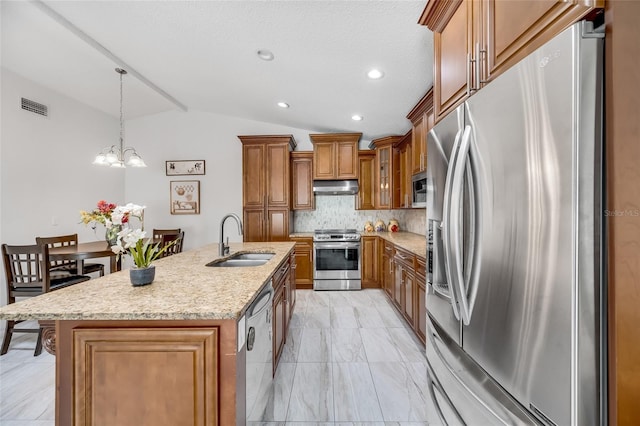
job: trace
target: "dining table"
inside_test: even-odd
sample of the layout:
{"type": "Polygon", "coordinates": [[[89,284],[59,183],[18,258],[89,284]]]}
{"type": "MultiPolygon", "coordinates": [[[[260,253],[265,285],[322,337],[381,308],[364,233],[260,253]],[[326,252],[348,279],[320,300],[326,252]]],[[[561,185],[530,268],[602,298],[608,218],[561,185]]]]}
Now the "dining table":
{"type": "Polygon", "coordinates": [[[84,260],[89,259],[110,257],[110,272],[112,273],[121,270],[121,260],[111,249],[109,245],[106,241],[93,241],[91,242],[78,243],[77,245],[49,248],[49,257],[51,261],[55,261],[68,260],[77,261],[78,275],[83,275],[84,260]]]}

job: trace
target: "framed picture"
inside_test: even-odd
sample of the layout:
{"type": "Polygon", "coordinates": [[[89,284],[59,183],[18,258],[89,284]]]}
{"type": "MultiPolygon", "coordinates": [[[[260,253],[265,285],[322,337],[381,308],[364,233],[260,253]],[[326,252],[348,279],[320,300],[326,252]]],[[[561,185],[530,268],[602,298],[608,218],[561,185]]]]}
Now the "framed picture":
{"type": "Polygon", "coordinates": [[[179,160],[177,161],[166,161],[166,176],[189,175],[205,175],[205,160],[179,160]]]}
{"type": "Polygon", "coordinates": [[[171,214],[200,214],[200,181],[194,180],[188,181],[170,181],[170,198],[171,214]]]}

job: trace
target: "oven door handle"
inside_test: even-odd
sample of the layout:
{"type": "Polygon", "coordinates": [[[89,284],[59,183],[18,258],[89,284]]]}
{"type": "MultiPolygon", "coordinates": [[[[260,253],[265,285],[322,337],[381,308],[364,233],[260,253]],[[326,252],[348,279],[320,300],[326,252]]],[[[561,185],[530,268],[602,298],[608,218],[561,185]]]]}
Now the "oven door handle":
{"type": "Polygon", "coordinates": [[[345,249],[360,248],[360,243],[358,242],[342,242],[338,243],[315,243],[314,245],[315,249],[345,249]]]}

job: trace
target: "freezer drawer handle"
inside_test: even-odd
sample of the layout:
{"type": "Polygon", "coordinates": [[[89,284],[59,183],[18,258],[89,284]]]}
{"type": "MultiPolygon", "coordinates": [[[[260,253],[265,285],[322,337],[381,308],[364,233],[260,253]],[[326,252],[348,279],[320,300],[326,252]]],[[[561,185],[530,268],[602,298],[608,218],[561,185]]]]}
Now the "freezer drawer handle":
{"type": "Polygon", "coordinates": [[[435,391],[437,390],[449,406],[460,422],[462,424],[466,424],[450,399],[442,387],[435,374],[434,374],[430,364],[427,359],[427,384],[429,389],[429,393],[432,400],[436,409],[438,416],[443,423],[443,424],[448,425],[448,423],[440,406],[440,404],[436,396],[435,391]]]}
{"type": "Polygon", "coordinates": [[[491,407],[480,398],[465,382],[448,362],[438,346],[439,343],[446,346],[446,345],[442,340],[439,335],[432,331],[429,332],[430,342],[434,350],[448,371],[464,389],[502,424],[506,426],[510,426],[510,422],[506,421],[491,407]]]}

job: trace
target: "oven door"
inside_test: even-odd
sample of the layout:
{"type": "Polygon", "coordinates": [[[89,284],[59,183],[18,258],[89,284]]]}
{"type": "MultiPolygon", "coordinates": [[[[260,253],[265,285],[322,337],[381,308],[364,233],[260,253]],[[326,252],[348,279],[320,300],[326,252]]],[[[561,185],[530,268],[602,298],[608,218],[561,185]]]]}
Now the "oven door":
{"type": "Polygon", "coordinates": [[[314,279],[319,279],[323,280],[330,279],[354,279],[359,280],[361,277],[360,242],[316,242],[314,245],[314,254],[313,258],[314,264],[314,279]]]}

